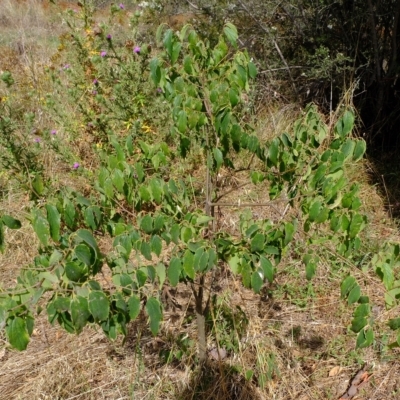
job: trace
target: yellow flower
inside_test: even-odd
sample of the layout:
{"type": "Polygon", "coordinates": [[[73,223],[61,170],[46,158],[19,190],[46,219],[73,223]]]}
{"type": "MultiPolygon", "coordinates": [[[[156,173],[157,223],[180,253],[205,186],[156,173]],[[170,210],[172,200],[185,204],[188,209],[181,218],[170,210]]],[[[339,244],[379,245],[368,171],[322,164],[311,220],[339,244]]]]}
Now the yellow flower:
{"type": "Polygon", "coordinates": [[[150,133],[150,132],[154,133],[152,129],[152,128],[145,124],[144,123],[141,127],[144,132],[146,133],[150,133]]]}

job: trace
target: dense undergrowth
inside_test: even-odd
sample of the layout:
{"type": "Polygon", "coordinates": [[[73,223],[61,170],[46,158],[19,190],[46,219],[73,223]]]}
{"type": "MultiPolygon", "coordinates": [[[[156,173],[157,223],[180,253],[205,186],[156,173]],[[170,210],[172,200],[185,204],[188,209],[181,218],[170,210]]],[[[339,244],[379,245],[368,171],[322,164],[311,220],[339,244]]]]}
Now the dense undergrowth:
{"type": "MultiPolygon", "coordinates": [[[[35,320],[45,313],[51,325],[58,324],[69,333],[79,334],[96,325],[111,339],[138,340],[138,332],[149,332],[159,334],[167,344],[159,352],[159,365],[206,365],[220,377],[234,376],[243,396],[255,399],[257,390],[273,392],[273,382],[281,380],[282,366],[276,354],[283,338],[274,334],[286,321],[268,324],[275,348],[260,352],[245,340],[253,322],[245,303],[232,300],[236,292],[252,289],[251,302],[282,299],[312,314],[308,305],[336,292],[336,303],[347,317],[339,339],[353,344],[351,358],[335,355],[340,362],[361,364],[365,348],[389,358],[399,345],[397,312],[400,283],[398,279],[399,244],[374,239],[370,233],[365,202],[353,172],[359,170],[367,145],[353,134],[355,119],[351,104],[338,110],[336,118],[327,122],[312,103],[299,113],[289,127],[266,138],[256,122],[257,68],[245,50],[239,50],[236,26],[227,23],[213,46],[188,25],[176,32],[161,24],[155,39],[146,38],[141,30],[141,11],[128,13],[123,4],[112,5],[110,12],[98,20],[89,1],[83,1],[77,12],[68,9],[62,16],[66,29],[49,60],[31,69],[32,75],[9,68],[1,71],[0,135],[1,157],[0,191],[4,205],[11,191],[27,197],[20,213],[2,213],[0,221],[0,247],[6,252],[11,232],[30,225],[33,259],[20,267],[15,281],[3,282],[0,297],[0,320],[5,345],[24,351],[35,334],[35,320]],[[181,311],[181,325],[171,327],[170,309],[181,311]],[[375,307],[386,307],[386,319],[376,318],[375,307]],[[379,295],[370,291],[371,281],[379,288],[379,295]],[[249,363],[244,360],[247,350],[254,357],[249,363]]],[[[301,329],[293,325],[288,331],[294,343],[308,349],[323,339],[302,337],[301,329]]],[[[213,382],[206,369],[199,370],[205,382],[198,390],[208,393],[207,382],[213,382]]],[[[241,398],[225,387],[220,398],[241,398]]],[[[146,352],[137,346],[137,355],[146,352]]]]}

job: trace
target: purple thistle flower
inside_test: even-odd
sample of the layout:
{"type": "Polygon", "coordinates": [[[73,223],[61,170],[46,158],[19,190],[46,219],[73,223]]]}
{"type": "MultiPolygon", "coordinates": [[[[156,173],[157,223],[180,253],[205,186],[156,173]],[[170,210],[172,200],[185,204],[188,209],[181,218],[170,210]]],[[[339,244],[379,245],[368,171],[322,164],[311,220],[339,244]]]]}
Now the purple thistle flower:
{"type": "Polygon", "coordinates": [[[33,140],[37,143],[41,143],[39,142],[41,141],[39,137],[37,137],[33,140]]]}
{"type": "Polygon", "coordinates": [[[125,7],[123,3],[121,3],[120,2],[119,7],[121,10],[125,9],[125,7]]]}
{"type": "Polygon", "coordinates": [[[76,161],[73,165],[73,169],[78,169],[80,166],[81,165],[77,162],[76,161]]]}
{"type": "Polygon", "coordinates": [[[97,95],[98,94],[97,90],[93,90],[92,93],[93,95],[97,95]]]}
{"type": "Polygon", "coordinates": [[[70,64],[65,64],[63,67],[64,70],[66,70],[70,68],[70,64]]]}
{"type": "Polygon", "coordinates": [[[54,129],[53,130],[52,129],[50,133],[52,134],[50,135],[56,135],[57,133],[58,132],[54,129]]]}
{"type": "Polygon", "coordinates": [[[101,57],[105,57],[107,54],[107,52],[105,51],[101,51],[100,55],[101,57]]]}
{"type": "Polygon", "coordinates": [[[93,82],[94,85],[97,85],[99,83],[97,79],[94,79],[93,82]]]}
{"type": "Polygon", "coordinates": [[[137,54],[140,53],[141,48],[138,46],[136,46],[133,50],[133,52],[137,54]]]}
{"type": "Polygon", "coordinates": [[[111,40],[112,39],[112,35],[110,34],[109,34],[106,36],[107,40],[111,40]]]}

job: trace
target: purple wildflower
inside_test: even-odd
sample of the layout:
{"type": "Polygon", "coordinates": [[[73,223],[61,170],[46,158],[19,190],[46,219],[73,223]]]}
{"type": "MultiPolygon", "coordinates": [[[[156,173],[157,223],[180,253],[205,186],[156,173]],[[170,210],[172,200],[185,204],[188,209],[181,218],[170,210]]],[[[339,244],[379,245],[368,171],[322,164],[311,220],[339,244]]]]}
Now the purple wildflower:
{"type": "Polygon", "coordinates": [[[97,79],[94,79],[93,82],[94,85],[97,85],[99,83],[97,79]]]}
{"type": "Polygon", "coordinates": [[[64,70],[66,70],[70,68],[70,64],[65,64],[63,67],[64,70]]]}
{"type": "Polygon", "coordinates": [[[155,90],[159,93],[162,93],[163,92],[161,88],[159,87],[155,90]]]}
{"type": "Polygon", "coordinates": [[[97,90],[93,90],[92,93],[93,95],[97,95],[98,94],[97,90]]]}
{"type": "Polygon", "coordinates": [[[111,40],[112,39],[112,35],[110,34],[109,34],[106,36],[107,40],[111,40]]]}
{"type": "Polygon", "coordinates": [[[81,165],[77,162],[76,161],[73,165],[73,169],[78,169],[80,166],[81,165]]]}
{"type": "Polygon", "coordinates": [[[105,57],[107,54],[107,52],[105,51],[101,51],[100,55],[101,57],[105,57]]]}
{"type": "Polygon", "coordinates": [[[39,142],[41,141],[39,137],[37,137],[33,140],[37,143],[41,143],[39,142]]]}
{"type": "Polygon", "coordinates": [[[140,49],[141,50],[139,46],[136,46],[133,50],[133,52],[137,54],[140,53],[140,49]]]}
{"type": "Polygon", "coordinates": [[[119,7],[121,10],[125,9],[125,7],[123,3],[121,3],[120,2],[119,7]]]}
{"type": "Polygon", "coordinates": [[[50,135],[56,135],[57,133],[58,132],[54,129],[53,130],[52,129],[50,133],[52,134],[50,135]]]}

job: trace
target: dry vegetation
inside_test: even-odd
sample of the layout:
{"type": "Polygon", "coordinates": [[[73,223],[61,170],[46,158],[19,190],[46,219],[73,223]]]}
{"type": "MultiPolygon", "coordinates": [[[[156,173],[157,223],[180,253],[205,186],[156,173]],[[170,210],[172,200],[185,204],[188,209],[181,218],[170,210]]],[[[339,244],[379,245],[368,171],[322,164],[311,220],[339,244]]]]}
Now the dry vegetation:
{"type": "MultiPolygon", "coordinates": [[[[187,310],[193,307],[191,296],[182,285],[167,294],[174,300],[167,303],[165,322],[158,337],[152,337],[146,325],[144,315],[131,325],[126,341],[109,342],[99,329],[87,328],[78,336],[70,335],[57,326],[51,327],[44,312],[37,319],[32,339],[27,350],[20,353],[9,348],[4,336],[0,336],[0,399],[7,399],[187,399],[261,399],[292,400],[338,399],[346,390],[353,376],[366,364],[372,376],[359,392],[357,399],[398,399],[400,391],[400,364],[397,352],[388,350],[378,341],[374,347],[364,350],[355,350],[355,336],[347,330],[352,311],[340,300],[338,282],[332,272],[332,263],[335,257],[321,261],[311,285],[306,279],[298,255],[292,253],[283,263],[283,267],[274,284],[266,288],[259,297],[245,288],[224,268],[216,277],[216,286],[223,300],[214,310],[216,314],[226,306],[233,310],[239,305],[249,320],[247,329],[239,344],[239,351],[229,353],[218,361],[218,349],[213,349],[207,366],[200,373],[195,367],[195,346],[189,347],[181,359],[165,364],[159,356],[165,350],[177,350],[178,332],[195,341],[196,333],[193,321],[188,318],[187,310]],[[268,378],[261,389],[256,377],[246,380],[242,376],[249,370],[265,373],[268,378]]],[[[57,44],[57,38],[63,31],[60,21],[45,1],[33,0],[20,1],[0,0],[1,59],[0,70],[11,69],[17,77],[19,86],[40,85],[40,69],[48,62],[57,44]]],[[[378,249],[383,240],[399,241],[398,228],[387,213],[386,198],[371,182],[372,168],[367,161],[352,172],[354,180],[360,183],[364,210],[371,222],[364,235],[372,247],[371,252],[378,249]]],[[[7,249],[0,256],[1,287],[12,286],[21,265],[29,264],[36,253],[37,243],[29,224],[24,224],[21,230],[7,232],[7,249]]],[[[288,129],[299,111],[293,106],[276,104],[258,108],[257,131],[261,138],[269,138],[288,129]]],[[[23,219],[30,201],[9,174],[0,170],[0,211],[23,219]]],[[[382,284],[373,276],[351,264],[338,263],[336,277],[341,280],[344,266],[361,279],[366,293],[375,301],[374,316],[376,325],[385,324],[391,315],[385,310],[382,284]]],[[[84,186],[75,175],[66,176],[62,162],[42,154],[54,181],[84,186]]],[[[226,208],[220,212],[219,223],[231,229],[237,224],[237,210],[226,208]]],[[[256,200],[264,198],[262,192],[250,191],[245,187],[233,195],[256,200]]],[[[225,186],[240,186],[240,176],[233,181],[227,177],[225,186]]],[[[25,102],[31,108],[38,107],[39,99],[31,98],[25,102]]],[[[253,211],[261,218],[272,210],[261,208],[253,211]]],[[[223,336],[223,330],[215,335],[223,336]]]]}

